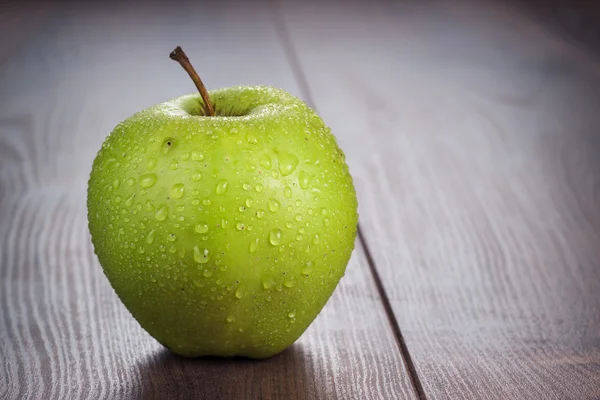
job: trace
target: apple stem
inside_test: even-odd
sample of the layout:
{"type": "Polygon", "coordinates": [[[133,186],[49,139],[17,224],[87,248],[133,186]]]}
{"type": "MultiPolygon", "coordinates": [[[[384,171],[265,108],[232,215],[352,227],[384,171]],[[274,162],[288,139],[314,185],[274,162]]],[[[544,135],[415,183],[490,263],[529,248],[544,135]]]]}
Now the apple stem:
{"type": "Polygon", "coordinates": [[[170,54],[170,58],[178,62],[188,74],[194,83],[200,94],[203,100],[204,104],[204,114],[208,116],[215,116],[215,112],[206,88],[203,83],[199,76],[190,62],[187,56],[180,46],[177,46],[170,54]]]}

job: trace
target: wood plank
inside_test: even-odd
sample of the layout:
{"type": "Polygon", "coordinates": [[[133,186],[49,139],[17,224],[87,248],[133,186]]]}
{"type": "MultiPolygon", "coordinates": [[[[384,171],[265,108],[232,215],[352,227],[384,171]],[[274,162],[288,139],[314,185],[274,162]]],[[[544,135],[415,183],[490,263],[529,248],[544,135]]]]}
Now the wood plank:
{"type": "Polygon", "coordinates": [[[266,83],[299,93],[274,29],[266,5],[219,2],[208,8],[192,2],[175,7],[168,3],[148,2],[141,4],[71,3],[27,47],[0,67],[0,364],[0,398],[91,398],[212,398],[346,399],[351,398],[408,399],[416,397],[360,245],[356,249],[344,279],[322,313],[295,345],[278,356],[264,361],[203,359],[189,360],[171,355],[140,328],[114,294],[94,255],[88,235],[85,202],[86,181],[96,150],[115,124],[139,109],[194,90],[186,75],[167,56],[177,43],[183,46],[193,60],[200,60],[202,78],[212,87],[266,83]]]}
{"type": "Polygon", "coordinates": [[[293,49],[307,83],[306,93],[339,137],[358,186],[362,228],[426,398],[485,398],[594,399],[600,397],[600,140],[600,79],[597,66],[553,35],[536,26],[499,1],[469,1],[395,2],[382,0],[367,2],[284,2],[280,12],[293,49]]]}

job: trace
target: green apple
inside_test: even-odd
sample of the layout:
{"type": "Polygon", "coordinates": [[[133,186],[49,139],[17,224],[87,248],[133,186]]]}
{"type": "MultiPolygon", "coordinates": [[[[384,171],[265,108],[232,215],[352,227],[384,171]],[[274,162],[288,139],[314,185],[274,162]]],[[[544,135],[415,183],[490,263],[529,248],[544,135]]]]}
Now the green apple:
{"type": "Polygon", "coordinates": [[[282,90],[266,87],[234,87],[209,92],[216,116],[203,116],[203,99],[197,94],[188,95],[148,108],[121,122],[107,138],[94,161],[88,187],[88,209],[89,227],[95,251],[108,279],[121,300],[144,329],[173,352],[190,357],[208,355],[265,358],[284,350],[300,336],[323,308],[344,273],[353,249],[357,226],[357,199],[345,158],[334,137],[318,115],[299,99],[282,90]]]}

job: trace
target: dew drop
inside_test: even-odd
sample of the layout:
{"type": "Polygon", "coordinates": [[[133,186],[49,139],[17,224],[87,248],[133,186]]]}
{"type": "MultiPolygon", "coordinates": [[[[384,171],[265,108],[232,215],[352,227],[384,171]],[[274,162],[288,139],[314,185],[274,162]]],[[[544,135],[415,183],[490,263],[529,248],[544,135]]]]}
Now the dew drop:
{"type": "Polygon", "coordinates": [[[293,225],[291,221],[287,221],[289,222],[286,222],[286,227],[290,229],[294,226],[293,225]]]}
{"type": "Polygon", "coordinates": [[[159,206],[155,213],[155,219],[159,221],[164,221],[167,219],[168,215],[168,206],[164,205],[160,205],[162,206],[159,206]]]}
{"type": "Polygon", "coordinates": [[[203,161],[204,159],[204,155],[201,153],[196,152],[192,152],[191,157],[193,161],[203,161]]]}
{"type": "Polygon", "coordinates": [[[146,243],[151,244],[154,242],[155,236],[155,230],[152,230],[147,234],[146,239],[146,243]]]}
{"type": "Polygon", "coordinates": [[[295,282],[294,281],[290,279],[285,279],[283,285],[287,288],[291,288],[295,286],[295,282]]]}
{"type": "Polygon", "coordinates": [[[211,200],[209,199],[205,199],[202,201],[203,205],[206,205],[207,206],[211,204],[211,200]]]}
{"type": "Polygon", "coordinates": [[[222,180],[219,180],[216,186],[215,191],[217,195],[223,195],[227,190],[228,184],[228,180],[222,180]]]}
{"type": "Polygon", "coordinates": [[[246,137],[247,142],[250,144],[254,144],[258,143],[258,140],[255,135],[251,134],[248,134],[246,137]]]}
{"type": "Polygon", "coordinates": [[[279,210],[280,206],[280,204],[276,199],[270,198],[268,203],[268,207],[271,212],[276,212],[279,210]]]}
{"type": "Polygon", "coordinates": [[[148,188],[154,186],[157,180],[157,176],[154,174],[145,174],[140,177],[139,183],[142,188],[148,188]]]}
{"type": "Polygon", "coordinates": [[[261,184],[257,184],[255,188],[256,191],[258,192],[262,192],[264,188],[265,187],[261,184]]]}
{"type": "Polygon", "coordinates": [[[245,225],[241,222],[238,222],[236,226],[237,230],[243,230],[245,229],[245,225]]]}
{"type": "Polygon", "coordinates": [[[135,194],[132,194],[131,196],[126,199],[125,204],[127,207],[131,207],[132,206],[134,202],[135,194]]]}
{"type": "Polygon", "coordinates": [[[136,179],[132,177],[131,177],[126,180],[126,184],[129,186],[131,186],[135,185],[136,181],[136,179]]]}
{"type": "Polygon", "coordinates": [[[184,184],[182,183],[176,183],[172,188],[170,193],[172,198],[179,199],[182,197],[183,197],[184,191],[184,184]]]}
{"type": "Polygon", "coordinates": [[[280,229],[274,229],[270,231],[269,236],[269,241],[272,245],[276,246],[280,244],[282,240],[282,236],[281,231],[280,229]]]}
{"type": "Polygon", "coordinates": [[[211,277],[213,275],[213,271],[209,269],[205,269],[203,272],[203,276],[206,277],[211,277]]]}
{"type": "Polygon", "coordinates": [[[148,211],[152,211],[156,208],[151,200],[147,200],[145,203],[145,209],[148,211]]]}
{"type": "Polygon", "coordinates": [[[268,290],[269,290],[273,287],[274,283],[272,279],[267,277],[263,277],[262,279],[262,283],[263,289],[268,290]]]}
{"type": "Polygon", "coordinates": [[[195,225],[195,232],[200,234],[205,233],[209,230],[209,227],[207,223],[203,222],[202,222],[195,225]]]}
{"type": "Polygon", "coordinates": [[[241,286],[239,286],[236,290],[234,294],[236,298],[240,299],[243,298],[244,294],[244,288],[241,286]]]}
{"type": "Polygon", "coordinates": [[[246,169],[247,170],[251,172],[255,171],[256,170],[256,166],[253,164],[249,162],[248,161],[245,165],[246,169]]]}
{"type": "Polygon", "coordinates": [[[153,170],[156,166],[158,162],[156,158],[153,157],[149,159],[147,165],[148,170],[153,170]]]}
{"type": "Polygon", "coordinates": [[[282,152],[278,155],[279,159],[279,169],[282,176],[287,176],[291,174],[295,170],[297,166],[299,161],[298,157],[293,154],[285,152],[282,152]]]}
{"type": "Polygon", "coordinates": [[[302,189],[307,189],[309,186],[312,179],[312,175],[309,174],[304,171],[300,171],[299,176],[299,184],[302,189]]]}
{"type": "Polygon", "coordinates": [[[199,181],[202,177],[202,173],[200,171],[196,171],[192,176],[192,180],[195,181],[199,181]]]}
{"type": "Polygon", "coordinates": [[[264,153],[261,157],[259,162],[262,167],[266,169],[270,169],[271,167],[271,159],[269,155],[265,154],[264,153]]]}
{"type": "Polygon", "coordinates": [[[288,317],[292,319],[296,317],[296,312],[297,311],[293,310],[288,313],[288,317]]]}
{"type": "Polygon", "coordinates": [[[249,247],[249,251],[250,253],[254,253],[258,248],[259,242],[259,238],[257,237],[250,242],[249,247]]]}
{"type": "Polygon", "coordinates": [[[251,198],[247,198],[245,202],[245,203],[247,207],[251,207],[253,203],[253,200],[251,198]]]}
{"type": "Polygon", "coordinates": [[[265,211],[261,209],[260,209],[258,210],[257,210],[256,214],[257,218],[261,219],[262,218],[264,217],[265,211]]]}
{"type": "Polygon", "coordinates": [[[231,323],[235,322],[236,319],[235,316],[231,316],[231,315],[226,317],[226,321],[227,323],[231,323]]]}
{"type": "Polygon", "coordinates": [[[271,170],[271,176],[273,179],[277,179],[279,176],[279,174],[277,170],[271,170]]]}
{"type": "Polygon", "coordinates": [[[284,193],[285,197],[290,198],[292,197],[292,189],[288,186],[287,185],[284,189],[284,193]]]}
{"type": "Polygon", "coordinates": [[[320,238],[319,234],[315,234],[315,235],[312,242],[314,243],[312,244],[316,244],[320,243],[320,238]]]}
{"type": "Polygon", "coordinates": [[[176,170],[178,167],[178,161],[176,160],[174,160],[170,163],[169,168],[172,170],[176,170]]]}
{"type": "Polygon", "coordinates": [[[298,199],[299,200],[296,200],[295,204],[298,208],[299,207],[302,205],[302,201],[298,199]]]}
{"type": "Polygon", "coordinates": [[[194,246],[193,251],[193,257],[195,262],[202,264],[206,263],[208,260],[208,250],[204,248],[204,251],[201,251],[198,246],[194,246]]]}
{"type": "Polygon", "coordinates": [[[118,189],[120,186],[120,181],[119,179],[115,179],[112,183],[112,185],[114,189],[118,189]]]}
{"type": "Polygon", "coordinates": [[[310,261],[308,261],[301,269],[301,273],[305,275],[309,275],[312,270],[313,266],[313,263],[310,261]]]}

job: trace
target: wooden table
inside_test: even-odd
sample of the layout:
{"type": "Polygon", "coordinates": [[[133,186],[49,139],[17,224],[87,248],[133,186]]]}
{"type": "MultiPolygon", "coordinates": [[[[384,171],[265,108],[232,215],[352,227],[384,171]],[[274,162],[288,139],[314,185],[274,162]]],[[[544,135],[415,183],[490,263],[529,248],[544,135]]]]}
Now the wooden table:
{"type": "Polygon", "coordinates": [[[339,399],[600,399],[600,59],[577,29],[581,16],[564,4],[554,20],[550,3],[534,7],[492,0],[372,1],[281,1],[276,3],[260,2],[54,2],[0,4],[0,399],[146,399],[150,398],[339,399]],[[346,153],[360,198],[360,233],[347,273],[323,312],[293,347],[266,361],[204,359],[190,360],[171,355],[141,329],[114,294],[94,255],[87,228],[85,199],[87,179],[95,153],[114,125],[138,110],[194,90],[187,76],[167,55],[177,45],[183,45],[210,88],[244,84],[269,84],[288,90],[314,106],[332,128],[346,153]]]}

